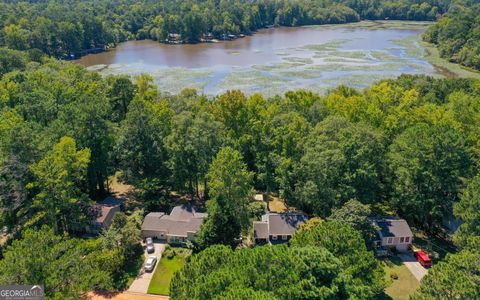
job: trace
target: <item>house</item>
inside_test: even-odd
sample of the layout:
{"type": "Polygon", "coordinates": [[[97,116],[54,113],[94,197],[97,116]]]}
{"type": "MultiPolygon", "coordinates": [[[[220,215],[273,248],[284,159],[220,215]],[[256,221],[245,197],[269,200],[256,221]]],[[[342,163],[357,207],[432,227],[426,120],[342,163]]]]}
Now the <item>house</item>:
{"type": "Polygon", "coordinates": [[[142,227],[142,234],[143,238],[152,237],[168,243],[177,244],[182,244],[188,241],[195,241],[197,233],[207,215],[206,213],[198,213],[192,206],[184,204],[179,206],[174,207],[169,215],[163,212],[152,212],[146,215],[142,227]]]}
{"type": "Polygon", "coordinates": [[[407,251],[412,243],[413,238],[413,234],[408,224],[404,219],[396,218],[388,217],[390,218],[385,218],[374,220],[374,224],[379,227],[378,235],[378,239],[375,245],[387,248],[396,248],[397,251],[403,252],[407,251]]]}
{"type": "Polygon", "coordinates": [[[253,222],[254,236],[254,240],[255,244],[276,243],[280,243],[289,241],[294,232],[298,229],[298,227],[306,222],[308,218],[306,215],[299,213],[288,212],[284,213],[267,213],[262,216],[262,220],[253,222]]]}
{"type": "Polygon", "coordinates": [[[122,202],[115,198],[110,196],[106,198],[101,202],[94,204],[92,208],[96,217],[93,223],[93,231],[100,231],[104,229],[108,229],[112,222],[113,218],[116,213],[121,211],[122,207],[122,202]]]}

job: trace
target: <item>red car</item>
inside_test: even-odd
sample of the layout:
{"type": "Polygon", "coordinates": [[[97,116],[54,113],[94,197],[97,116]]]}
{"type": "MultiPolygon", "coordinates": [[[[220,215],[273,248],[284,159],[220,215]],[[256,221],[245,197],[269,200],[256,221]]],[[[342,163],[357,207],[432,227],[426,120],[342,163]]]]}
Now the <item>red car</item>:
{"type": "Polygon", "coordinates": [[[415,256],[422,266],[426,268],[431,267],[432,263],[432,262],[428,255],[424,252],[420,250],[414,252],[414,256],[415,256]]]}

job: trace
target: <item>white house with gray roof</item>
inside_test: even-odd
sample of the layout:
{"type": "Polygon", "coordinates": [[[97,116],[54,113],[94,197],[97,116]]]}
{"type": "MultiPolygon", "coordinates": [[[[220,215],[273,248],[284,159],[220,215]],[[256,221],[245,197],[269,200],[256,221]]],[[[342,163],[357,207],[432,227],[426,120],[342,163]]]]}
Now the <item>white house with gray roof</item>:
{"type": "Polygon", "coordinates": [[[292,212],[285,213],[267,213],[262,216],[262,220],[253,222],[254,236],[254,240],[256,244],[261,244],[270,243],[275,244],[289,241],[291,237],[299,227],[307,221],[308,217],[304,214],[292,212]]]}
{"type": "Polygon", "coordinates": [[[188,241],[193,241],[196,239],[196,235],[207,215],[206,213],[198,213],[191,205],[181,205],[173,208],[170,214],[166,214],[163,212],[152,212],[146,215],[142,227],[142,234],[143,238],[151,237],[168,243],[177,244],[182,244],[188,241]]]}
{"type": "Polygon", "coordinates": [[[374,220],[374,224],[379,227],[379,231],[377,232],[378,238],[377,245],[384,247],[391,248],[396,248],[397,251],[403,252],[407,251],[412,243],[413,239],[413,234],[407,222],[403,219],[390,217],[374,220]]]}

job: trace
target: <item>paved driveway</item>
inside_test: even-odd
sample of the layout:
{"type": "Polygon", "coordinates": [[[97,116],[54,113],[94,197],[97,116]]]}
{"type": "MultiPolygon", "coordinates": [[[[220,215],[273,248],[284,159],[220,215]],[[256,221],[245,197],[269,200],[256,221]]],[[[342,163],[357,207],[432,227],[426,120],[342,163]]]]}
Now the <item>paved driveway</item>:
{"type": "Polygon", "coordinates": [[[157,258],[157,264],[155,265],[155,269],[151,272],[145,272],[144,268],[141,269],[137,277],[133,282],[129,288],[127,292],[146,294],[148,290],[148,287],[155,271],[161,258],[161,255],[165,249],[165,243],[154,242],[155,251],[151,254],[148,254],[145,249],[145,259],[151,255],[155,255],[157,258]]]}
{"type": "Polygon", "coordinates": [[[422,278],[427,274],[428,270],[421,265],[418,261],[413,255],[412,253],[403,253],[405,254],[400,254],[398,255],[405,265],[419,282],[422,278]]]}

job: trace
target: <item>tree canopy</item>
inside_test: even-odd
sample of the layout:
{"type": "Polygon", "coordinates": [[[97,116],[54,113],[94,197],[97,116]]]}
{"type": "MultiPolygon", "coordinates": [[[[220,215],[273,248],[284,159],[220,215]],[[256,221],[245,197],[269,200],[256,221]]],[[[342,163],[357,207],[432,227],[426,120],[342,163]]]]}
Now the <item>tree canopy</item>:
{"type": "Polygon", "coordinates": [[[257,299],[305,299],[355,298],[357,290],[367,287],[354,287],[348,276],[344,276],[344,270],[339,260],[326,249],[319,247],[312,247],[260,246],[252,249],[232,250],[224,246],[213,246],[192,257],[188,264],[175,275],[171,285],[171,297],[175,299],[221,299],[235,295],[247,295],[257,299]]]}
{"type": "Polygon", "coordinates": [[[72,54],[80,55],[91,49],[102,49],[130,39],[143,39],[148,38],[164,42],[169,34],[180,34],[183,41],[198,42],[206,35],[210,34],[216,37],[231,34],[249,34],[268,25],[293,26],[320,24],[334,24],[358,21],[362,19],[435,20],[438,13],[444,13],[448,7],[450,0],[404,0],[400,1],[370,0],[365,1],[335,0],[310,1],[304,0],[291,1],[287,0],[276,1],[272,0],[238,1],[233,0],[211,1],[187,0],[138,1],[128,0],[113,0],[72,2],[54,1],[34,1],[15,0],[1,2],[0,7],[0,45],[17,50],[37,49],[56,57],[68,57],[72,54]]]}
{"type": "Polygon", "coordinates": [[[252,182],[253,174],[247,170],[246,166],[242,161],[242,157],[239,152],[229,147],[221,148],[211,165],[207,177],[208,183],[210,187],[210,195],[211,199],[207,201],[207,210],[208,216],[201,228],[199,235],[199,243],[205,246],[216,244],[222,244],[234,246],[242,231],[249,227],[249,214],[248,205],[253,195],[252,182]]]}
{"type": "Polygon", "coordinates": [[[108,290],[112,288],[112,272],[116,267],[116,252],[103,250],[100,241],[91,240],[87,241],[79,239],[70,239],[55,235],[53,230],[44,226],[41,230],[28,229],[23,232],[21,239],[16,240],[4,251],[4,259],[0,260],[0,284],[44,284],[46,296],[52,299],[81,299],[81,294],[90,290],[95,287],[108,290]]]}

